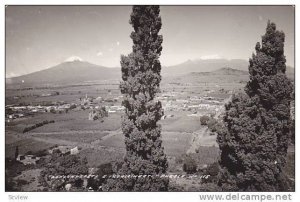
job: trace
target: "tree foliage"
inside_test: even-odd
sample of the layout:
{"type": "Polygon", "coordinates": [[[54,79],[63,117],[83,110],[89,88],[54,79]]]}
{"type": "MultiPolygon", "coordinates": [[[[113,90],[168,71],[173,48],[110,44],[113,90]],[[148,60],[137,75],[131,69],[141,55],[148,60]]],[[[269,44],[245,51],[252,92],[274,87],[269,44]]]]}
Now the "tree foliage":
{"type": "Polygon", "coordinates": [[[200,124],[203,125],[207,125],[207,124],[210,119],[210,117],[206,115],[202,116],[200,118],[200,124]]]}
{"type": "Polygon", "coordinates": [[[166,172],[168,165],[161,138],[161,126],[157,123],[163,115],[162,104],[154,98],[159,91],[160,93],[161,69],[161,65],[159,59],[162,49],[162,43],[163,39],[159,32],[162,26],[159,6],[134,6],[130,18],[130,23],[134,30],[131,34],[131,38],[133,42],[133,51],[127,56],[121,56],[122,80],[120,86],[121,92],[124,96],[123,105],[125,108],[125,114],[122,118],[122,131],[125,136],[126,154],[124,159],[124,163],[119,173],[131,175],[151,175],[151,177],[143,178],[118,179],[118,183],[114,188],[115,190],[138,191],[166,191],[168,186],[168,180],[163,179],[155,176],[166,172]]]}
{"type": "Polygon", "coordinates": [[[56,177],[59,176],[68,176],[75,175],[73,176],[87,175],[88,173],[87,159],[85,158],[80,158],[79,156],[75,155],[64,155],[59,152],[54,152],[50,158],[45,162],[45,166],[43,172],[42,170],[41,175],[47,183],[50,189],[55,191],[59,191],[64,189],[64,186],[68,183],[73,184],[78,187],[81,187],[83,180],[82,178],[52,178],[52,176],[56,177]]]}
{"type": "Polygon", "coordinates": [[[219,178],[219,184],[224,190],[261,191],[280,191],[285,190],[284,184],[285,178],[282,173],[283,168],[286,163],[286,159],[290,129],[290,105],[292,89],[292,84],[285,74],[286,69],[284,51],[284,40],[285,36],[283,32],[276,30],[276,24],[268,22],[265,35],[262,36],[262,44],[257,43],[255,47],[256,52],[249,61],[249,70],[250,78],[245,88],[246,94],[240,94],[234,95],[230,103],[225,106],[226,110],[224,121],[226,126],[225,130],[219,131],[217,140],[221,151],[220,162],[221,168],[219,178]]]}
{"type": "Polygon", "coordinates": [[[188,174],[195,174],[193,173],[197,172],[197,164],[195,160],[192,156],[188,155],[186,155],[184,159],[183,166],[183,171],[187,173],[188,174]]]}

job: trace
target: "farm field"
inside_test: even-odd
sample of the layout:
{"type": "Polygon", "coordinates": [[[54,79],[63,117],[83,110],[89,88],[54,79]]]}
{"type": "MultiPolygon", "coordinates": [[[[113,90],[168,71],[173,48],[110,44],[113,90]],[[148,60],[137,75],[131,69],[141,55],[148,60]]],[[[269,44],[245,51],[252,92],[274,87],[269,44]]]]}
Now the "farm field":
{"type": "MultiPolygon", "coordinates": [[[[18,147],[19,154],[31,154],[38,155],[54,147],[61,146],[77,147],[79,151],[78,156],[87,159],[88,167],[93,168],[112,162],[121,162],[125,154],[124,136],[121,129],[121,117],[125,111],[119,110],[122,100],[120,93],[116,85],[90,85],[61,86],[49,87],[42,89],[23,89],[9,88],[6,93],[6,104],[17,109],[16,113],[20,114],[19,107],[24,110],[24,106],[40,106],[39,111],[27,115],[13,119],[6,122],[5,129],[5,158],[14,159],[16,147],[18,147]],[[102,119],[90,120],[91,112],[98,109],[97,106],[107,108],[108,116],[102,119]],[[59,110],[59,106],[65,106],[72,103],[76,108],[59,110]],[[32,127],[28,132],[24,129],[34,126],[47,120],[47,124],[42,124],[38,127],[32,127]],[[37,95],[54,93],[55,91],[60,93],[45,97],[37,95]],[[48,105],[58,110],[50,112],[46,110],[48,105]],[[100,97],[100,101],[94,102],[90,100],[96,100],[100,97]]],[[[218,161],[219,151],[216,139],[216,134],[211,133],[210,129],[205,125],[200,125],[200,117],[205,115],[221,121],[224,105],[233,93],[241,90],[245,82],[229,82],[230,79],[221,79],[220,83],[213,83],[217,76],[199,83],[194,76],[193,85],[185,83],[189,80],[183,77],[180,83],[163,83],[161,92],[157,98],[162,102],[164,110],[164,117],[159,122],[162,127],[162,145],[168,160],[168,174],[185,174],[183,167],[184,162],[187,157],[194,159],[199,170],[211,165],[218,161]]],[[[40,171],[40,167],[24,170],[20,175],[13,176],[12,180],[20,181],[24,180],[29,182],[23,186],[23,190],[42,190],[41,185],[31,176],[40,171]]],[[[190,191],[203,189],[200,179],[192,179],[170,180],[171,185],[181,190],[190,191]]],[[[290,163],[286,170],[291,173],[290,177],[293,178],[293,167],[290,163]]],[[[289,154],[289,162],[293,161],[293,153],[289,154]]],[[[238,79],[247,80],[242,77],[238,79]]]]}

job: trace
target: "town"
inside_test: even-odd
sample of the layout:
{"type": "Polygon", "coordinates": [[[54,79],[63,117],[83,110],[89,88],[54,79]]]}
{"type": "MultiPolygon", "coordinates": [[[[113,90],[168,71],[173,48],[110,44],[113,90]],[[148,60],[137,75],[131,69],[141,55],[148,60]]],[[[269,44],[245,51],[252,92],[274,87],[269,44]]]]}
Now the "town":
{"type": "MultiPolygon", "coordinates": [[[[12,122],[13,120],[20,119],[28,117],[33,116],[38,113],[67,113],[71,110],[90,110],[92,114],[94,110],[98,110],[103,106],[108,113],[113,113],[120,112],[124,111],[124,107],[121,105],[122,99],[122,95],[112,98],[93,97],[86,94],[85,96],[78,99],[71,103],[68,103],[64,101],[56,101],[50,102],[46,105],[29,105],[21,106],[16,104],[14,105],[5,105],[6,114],[5,112],[6,122],[12,122]]],[[[206,96],[187,96],[183,98],[184,95],[180,95],[180,92],[173,92],[169,93],[163,93],[155,99],[162,102],[163,108],[165,112],[180,111],[187,111],[191,113],[187,116],[195,116],[199,117],[204,115],[208,113],[217,114],[221,114],[224,107],[224,98],[213,97],[205,95],[206,96]]],[[[90,113],[89,117],[93,116],[90,113]]],[[[164,119],[168,116],[164,116],[163,119],[164,119]]]]}

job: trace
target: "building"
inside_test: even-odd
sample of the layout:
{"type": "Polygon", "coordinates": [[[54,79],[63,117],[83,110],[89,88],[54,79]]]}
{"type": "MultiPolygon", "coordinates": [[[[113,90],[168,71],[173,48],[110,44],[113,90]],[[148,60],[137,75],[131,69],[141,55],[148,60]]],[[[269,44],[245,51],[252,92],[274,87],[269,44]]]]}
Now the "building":
{"type": "Polygon", "coordinates": [[[73,155],[75,155],[79,153],[79,150],[77,146],[75,147],[70,150],[70,154],[73,155]]]}
{"type": "Polygon", "coordinates": [[[57,151],[65,155],[69,155],[70,154],[74,155],[79,153],[79,150],[77,146],[76,147],[70,146],[58,146],[56,147],[55,147],[51,149],[48,150],[49,153],[52,154],[56,151],[57,151]]]}
{"type": "Polygon", "coordinates": [[[35,155],[18,155],[17,159],[16,160],[24,164],[25,165],[29,165],[34,164],[34,166],[39,159],[40,161],[40,157],[36,157],[35,155]]]}

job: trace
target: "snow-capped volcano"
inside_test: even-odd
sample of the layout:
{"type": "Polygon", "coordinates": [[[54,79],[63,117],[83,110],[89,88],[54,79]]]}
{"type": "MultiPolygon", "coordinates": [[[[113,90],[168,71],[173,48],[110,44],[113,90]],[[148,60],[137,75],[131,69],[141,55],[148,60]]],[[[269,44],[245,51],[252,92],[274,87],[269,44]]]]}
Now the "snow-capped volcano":
{"type": "Polygon", "coordinates": [[[81,58],[77,56],[72,56],[68,58],[63,62],[68,62],[79,61],[83,61],[82,58],[81,58]]]}
{"type": "Polygon", "coordinates": [[[10,78],[11,83],[17,83],[21,84],[23,79],[27,84],[33,83],[36,84],[48,84],[52,83],[59,84],[76,84],[81,83],[87,81],[114,80],[121,79],[121,73],[120,68],[109,68],[102,66],[97,65],[84,61],[77,57],[68,58],[67,62],[63,62],[55,66],[39,71],[17,77],[10,78]]]}

